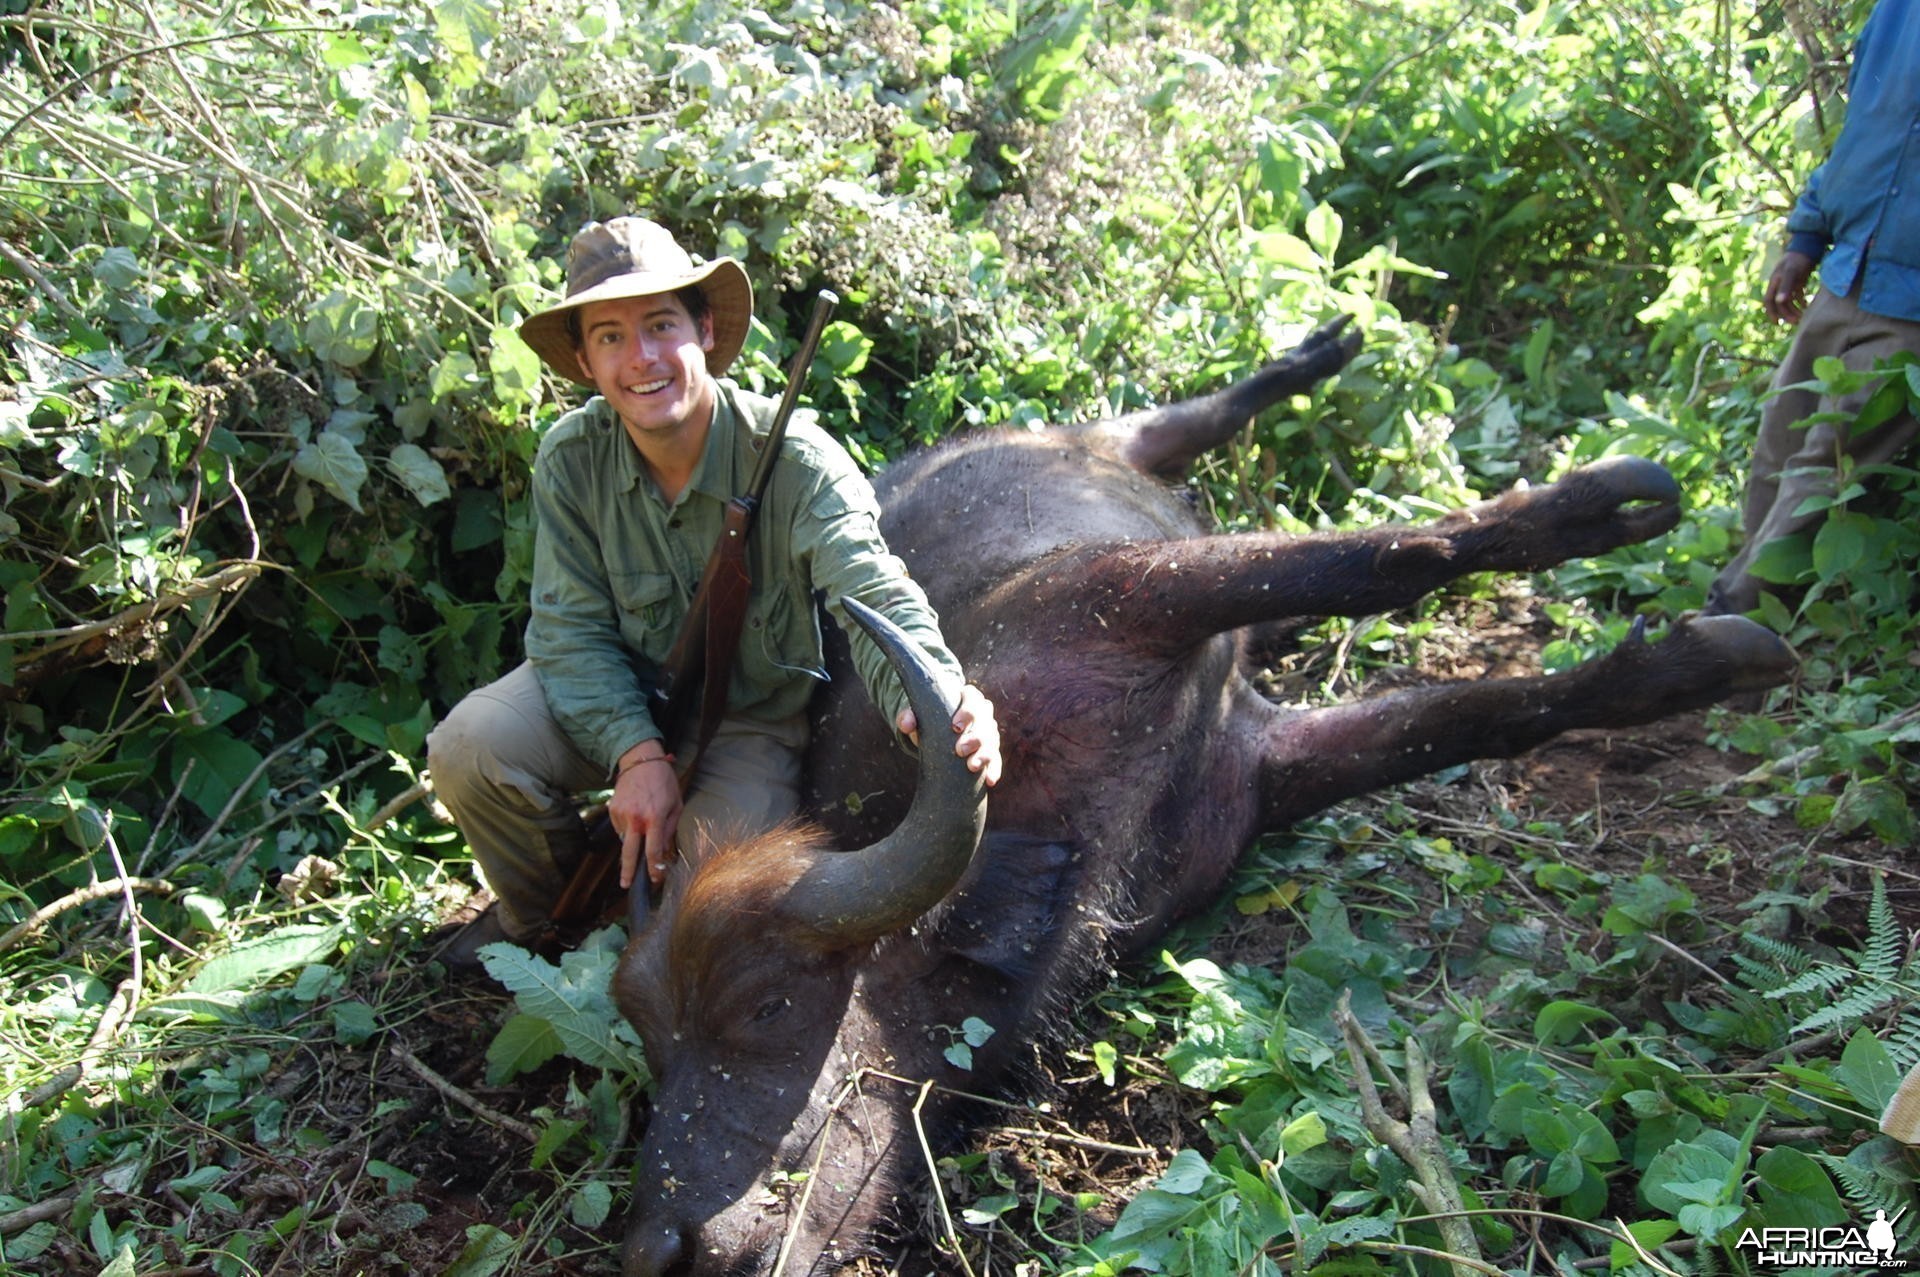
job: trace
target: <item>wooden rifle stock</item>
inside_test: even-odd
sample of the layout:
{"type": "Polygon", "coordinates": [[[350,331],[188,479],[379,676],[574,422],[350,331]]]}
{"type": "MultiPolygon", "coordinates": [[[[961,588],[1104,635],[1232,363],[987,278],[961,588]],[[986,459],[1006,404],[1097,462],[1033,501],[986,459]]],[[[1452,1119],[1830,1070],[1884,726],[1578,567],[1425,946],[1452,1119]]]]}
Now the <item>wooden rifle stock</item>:
{"type": "MultiPolygon", "coordinates": [[[[695,749],[705,748],[718,721],[718,708],[723,708],[732,656],[737,649],[751,583],[746,545],[824,327],[839,298],[823,289],[816,299],[780,401],[746,490],[729,500],[721,532],[709,556],[683,626],[657,676],[648,707],[670,751],[681,748],[693,701],[692,688],[704,684],[701,726],[695,749]]],[[[690,770],[682,774],[683,790],[688,781],[690,770]]]]}
{"type": "MultiPolygon", "coordinates": [[[[724,711],[734,653],[738,650],[752,580],[746,546],[792,415],[826,323],[839,297],[823,289],[816,299],[780,401],[746,490],[729,500],[721,532],[709,556],[684,621],[649,697],[649,711],[669,751],[685,749],[690,722],[698,721],[691,759],[679,771],[679,785],[684,796],[724,711]],[[695,687],[700,689],[698,720],[692,720],[695,687]]],[[[617,838],[609,851],[606,836],[597,826],[589,838],[592,845],[553,908],[548,929],[592,922],[596,904],[616,886],[619,857],[617,838]]],[[[645,892],[648,884],[640,878],[633,888],[645,892]]]]}

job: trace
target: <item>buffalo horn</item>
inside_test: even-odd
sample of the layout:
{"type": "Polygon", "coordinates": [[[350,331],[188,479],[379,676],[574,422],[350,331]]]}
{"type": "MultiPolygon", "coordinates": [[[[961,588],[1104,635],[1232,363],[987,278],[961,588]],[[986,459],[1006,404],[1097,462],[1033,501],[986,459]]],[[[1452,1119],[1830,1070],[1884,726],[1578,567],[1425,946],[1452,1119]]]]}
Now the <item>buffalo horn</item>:
{"type": "Polygon", "coordinates": [[[939,673],[920,648],[887,618],[852,598],[842,598],[843,607],[884,651],[901,680],[920,729],[919,770],[914,802],[896,830],[864,850],[825,854],[795,883],[786,901],[791,914],[848,944],[863,943],[907,924],[937,903],[961,879],[978,845],[985,820],[985,784],[946,743],[947,727],[958,705],[958,689],[942,690],[939,673]]]}

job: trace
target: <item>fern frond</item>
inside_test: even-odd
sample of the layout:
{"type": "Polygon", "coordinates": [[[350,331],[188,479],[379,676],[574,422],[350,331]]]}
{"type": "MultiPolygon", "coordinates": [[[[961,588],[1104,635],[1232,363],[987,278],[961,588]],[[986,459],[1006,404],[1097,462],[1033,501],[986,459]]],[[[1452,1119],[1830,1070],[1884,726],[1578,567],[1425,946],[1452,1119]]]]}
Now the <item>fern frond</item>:
{"type": "Polygon", "coordinates": [[[1788,976],[1804,972],[1813,966],[1816,960],[1812,954],[1786,941],[1754,933],[1742,933],[1740,939],[1746,946],[1784,970],[1788,976]]]}
{"type": "Polygon", "coordinates": [[[1920,1063],[1920,1015],[1904,1014],[1882,1039],[1894,1064],[1903,1073],[1920,1063]]]}
{"type": "Polygon", "coordinates": [[[1888,899],[1884,874],[1876,872],[1873,876],[1872,896],[1868,916],[1868,935],[1858,958],[1861,973],[1877,979],[1891,981],[1899,976],[1905,952],[1904,938],[1888,899]]]}
{"type": "Polygon", "coordinates": [[[1890,1219],[1900,1215],[1903,1210],[1912,1215],[1913,1197],[1912,1186],[1861,1166],[1851,1160],[1824,1153],[1815,1153],[1814,1157],[1828,1168],[1860,1218],[1870,1218],[1875,1210],[1884,1210],[1890,1219]]]}
{"type": "Polygon", "coordinates": [[[1837,964],[1823,962],[1776,989],[1766,991],[1765,996],[1776,999],[1782,999],[1797,995],[1822,994],[1851,982],[1855,976],[1855,972],[1837,964]]]}
{"type": "Polygon", "coordinates": [[[1872,984],[1863,984],[1848,990],[1836,1000],[1798,1021],[1789,1032],[1795,1033],[1807,1032],[1833,1025],[1843,1025],[1861,1019],[1894,1000],[1894,991],[1891,985],[1877,982],[1872,984]]]}

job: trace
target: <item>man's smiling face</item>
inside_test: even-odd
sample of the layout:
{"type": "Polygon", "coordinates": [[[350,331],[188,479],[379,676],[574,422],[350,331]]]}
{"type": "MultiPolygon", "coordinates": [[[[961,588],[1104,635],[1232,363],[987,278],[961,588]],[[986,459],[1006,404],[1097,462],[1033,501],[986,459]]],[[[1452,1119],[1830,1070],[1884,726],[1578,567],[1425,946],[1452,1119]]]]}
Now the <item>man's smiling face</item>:
{"type": "Polygon", "coordinates": [[[651,438],[664,438],[690,428],[703,428],[710,420],[716,392],[705,358],[713,343],[711,320],[695,321],[677,295],[667,293],[590,303],[580,309],[581,343],[577,352],[582,370],[639,441],[651,438]]]}

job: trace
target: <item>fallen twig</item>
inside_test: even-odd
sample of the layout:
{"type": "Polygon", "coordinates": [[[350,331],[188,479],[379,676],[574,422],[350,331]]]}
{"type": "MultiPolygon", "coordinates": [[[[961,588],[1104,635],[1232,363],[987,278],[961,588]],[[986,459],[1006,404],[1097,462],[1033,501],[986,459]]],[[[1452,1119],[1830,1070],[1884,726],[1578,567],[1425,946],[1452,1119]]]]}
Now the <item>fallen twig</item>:
{"type": "Polygon", "coordinates": [[[975,1277],[955,1227],[941,1183],[936,1162],[926,1135],[922,1114],[923,1104],[936,1085],[928,1078],[922,1085],[911,1111],[917,1138],[927,1166],[944,1229],[944,1239],[968,1277],[975,1277]]]}
{"type": "Polygon", "coordinates": [[[36,932],[54,918],[65,912],[95,900],[116,896],[132,891],[141,891],[170,896],[178,889],[167,880],[135,877],[122,877],[99,882],[77,889],[41,908],[0,936],[0,954],[5,952],[36,932]]]}
{"type": "Polygon", "coordinates": [[[80,1198],[78,1192],[70,1192],[36,1202],[0,1215],[0,1235],[6,1235],[23,1230],[37,1223],[61,1217],[71,1211],[80,1198]]]}
{"type": "Polygon", "coordinates": [[[1002,1133],[1012,1136],[1033,1137],[1091,1151],[1141,1157],[1159,1156],[1160,1151],[1149,1147],[1121,1145],[1098,1140],[1069,1131],[1051,1131],[1035,1128],[1005,1128],[1002,1133]]]}
{"type": "Polygon", "coordinates": [[[46,641],[46,646],[17,658],[19,666],[29,666],[64,648],[97,636],[115,634],[144,623],[160,612],[176,608],[198,599],[240,587],[259,575],[262,565],[254,562],[237,562],[226,566],[208,576],[187,583],[143,603],[134,605],[103,620],[60,629],[18,632],[2,636],[7,642],[46,641]]]}
{"type": "Polygon", "coordinates": [[[1407,1077],[1404,1092],[1411,1120],[1403,1123],[1385,1112],[1368,1060],[1379,1061],[1379,1054],[1351,1011],[1349,993],[1343,991],[1332,1017],[1345,1040],[1354,1072],[1364,1125],[1415,1172],[1410,1187],[1436,1217],[1447,1251],[1415,1251],[1448,1260],[1459,1277],[1470,1271],[1500,1272],[1485,1263],[1464,1213],[1465,1207],[1439,1136],[1436,1111],[1427,1084],[1426,1063],[1417,1041],[1410,1036],[1405,1043],[1407,1077]]]}
{"type": "Polygon", "coordinates": [[[533,1144],[538,1144],[539,1135],[528,1125],[487,1105],[469,1093],[451,1082],[418,1059],[404,1044],[394,1041],[390,1048],[396,1057],[412,1072],[431,1087],[449,1100],[467,1109],[484,1120],[500,1127],[533,1144]]]}

